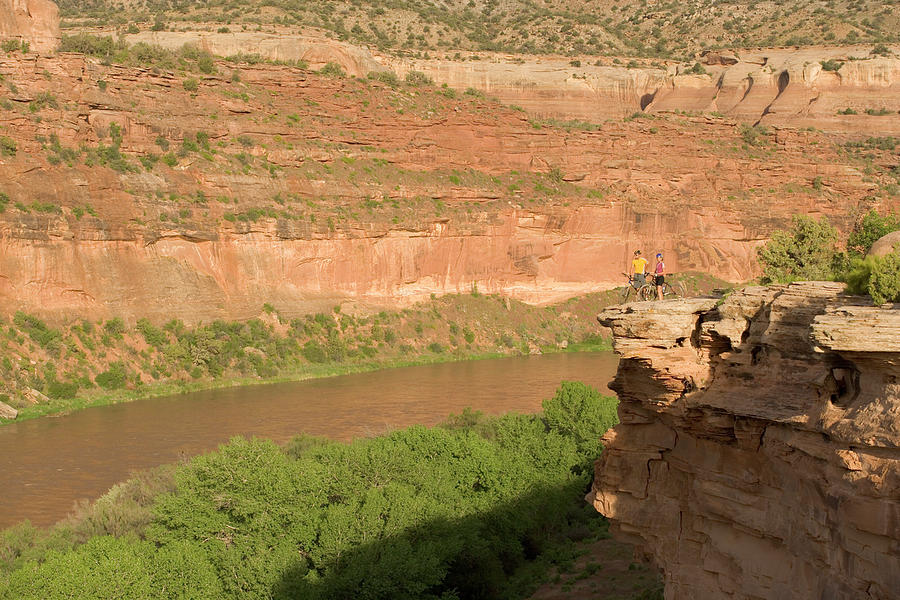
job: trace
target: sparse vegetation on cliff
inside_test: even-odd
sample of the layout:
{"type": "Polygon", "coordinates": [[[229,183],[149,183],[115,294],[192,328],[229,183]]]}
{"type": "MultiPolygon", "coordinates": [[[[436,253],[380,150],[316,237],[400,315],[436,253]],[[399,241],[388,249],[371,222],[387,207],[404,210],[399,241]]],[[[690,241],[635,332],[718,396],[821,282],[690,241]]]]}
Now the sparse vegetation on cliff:
{"type": "Polygon", "coordinates": [[[479,4],[458,0],[439,5],[424,0],[399,4],[389,0],[369,0],[363,4],[318,0],[302,3],[291,0],[248,0],[239,6],[227,0],[214,0],[188,6],[150,0],[122,4],[106,0],[59,0],[64,27],[116,25],[125,33],[129,23],[152,24],[154,30],[202,27],[213,32],[226,25],[229,31],[294,30],[313,27],[324,30],[336,38],[396,53],[420,55],[438,51],[500,51],[510,53],[584,55],[623,54],[648,57],[690,57],[701,50],[728,47],[785,46],[833,43],[872,43],[875,55],[891,53],[886,43],[900,41],[900,16],[896,7],[871,0],[835,0],[825,3],[810,2],[729,4],[726,10],[712,0],[704,0],[698,4],[626,4],[552,0],[539,5],[522,0],[502,5],[494,0],[479,4]]]}
{"type": "MultiPolygon", "coordinates": [[[[301,436],[282,449],[269,441],[236,438],[216,451],[176,467],[163,467],[120,484],[79,515],[45,532],[24,524],[0,534],[0,597],[47,600],[75,596],[102,599],[189,598],[520,598],[530,593],[554,565],[564,571],[576,556],[572,540],[606,537],[606,521],[582,501],[601,434],[617,422],[615,401],[580,383],[565,382],[539,415],[509,415],[490,419],[468,410],[436,428],[412,427],[386,436],[344,444],[301,436]]],[[[636,596],[658,588],[654,577],[631,580],[628,592],[636,596]]]]}

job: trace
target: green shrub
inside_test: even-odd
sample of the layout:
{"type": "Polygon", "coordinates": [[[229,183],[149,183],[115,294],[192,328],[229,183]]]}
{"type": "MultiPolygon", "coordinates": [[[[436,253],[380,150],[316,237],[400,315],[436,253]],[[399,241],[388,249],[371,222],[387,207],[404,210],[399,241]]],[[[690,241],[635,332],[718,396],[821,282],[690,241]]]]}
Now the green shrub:
{"type": "Polygon", "coordinates": [[[165,332],[151,324],[146,318],[142,318],[136,323],[136,328],[143,336],[147,344],[158,349],[162,349],[168,342],[168,338],[165,333],[165,332]]]}
{"type": "Polygon", "coordinates": [[[828,60],[824,61],[821,61],[820,64],[823,70],[825,71],[838,72],[843,65],[843,62],[838,61],[834,60],[828,60]]]}
{"type": "Polygon", "coordinates": [[[43,321],[36,317],[25,313],[21,311],[17,311],[14,316],[13,322],[21,330],[28,334],[35,342],[43,348],[52,351],[58,348],[62,335],[58,330],[48,327],[43,321]]]}
{"type": "Polygon", "coordinates": [[[892,253],[881,257],[875,257],[871,270],[867,290],[875,304],[881,304],[887,302],[900,302],[900,250],[896,250],[892,253]]]}
{"type": "Polygon", "coordinates": [[[184,89],[189,92],[197,92],[199,88],[199,83],[198,79],[192,77],[190,78],[186,78],[182,83],[184,89]]]}
{"type": "Polygon", "coordinates": [[[596,389],[579,382],[563,381],[552,399],[546,400],[542,404],[544,420],[549,429],[574,440],[582,457],[586,460],[599,456],[602,449],[600,436],[619,422],[617,412],[618,401],[614,398],[601,396],[596,389]]]}
{"type": "Polygon", "coordinates": [[[0,49],[7,53],[14,53],[20,51],[23,53],[28,53],[30,49],[30,42],[23,40],[13,39],[11,38],[0,42],[0,49]]]}
{"type": "Polygon", "coordinates": [[[401,81],[393,71],[372,71],[367,74],[367,79],[381,82],[393,88],[399,87],[401,81]]]}
{"type": "Polygon", "coordinates": [[[694,64],[687,72],[691,74],[707,74],[706,69],[699,62],[695,62],[694,64]]]}
{"type": "Polygon", "coordinates": [[[116,317],[105,322],[103,329],[105,333],[117,339],[121,339],[125,330],[125,322],[120,318],[116,317]]]}
{"type": "Polygon", "coordinates": [[[70,552],[49,552],[45,561],[28,563],[11,576],[5,596],[29,600],[58,600],[77,597],[82,598],[136,600],[143,598],[184,598],[211,599],[221,597],[222,588],[202,547],[186,542],[177,542],[161,548],[133,537],[119,538],[104,536],[94,538],[70,552]]]}
{"type": "Polygon", "coordinates": [[[870,210],[861,220],[856,223],[848,238],[847,243],[848,250],[860,256],[867,254],[875,242],[886,234],[900,229],[900,214],[889,213],[883,217],[874,210],[870,210]]]}
{"type": "Polygon", "coordinates": [[[758,146],[766,143],[766,137],[769,133],[768,129],[761,125],[756,125],[750,126],[746,124],[742,124],[740,127],[740,133],[741,137],[745,143],[751,146],[758,146]]]}
{"type": "Polygon", "coordinates": [[[204,52],[197,58],[197,66],[199,70],[203,73],[207,74],[211,74],[215,72],[215,65],[214,60],[212,55],[204,52]]]}
{"type": "Polygon", "coordinates": [[[321,75],[331,77],[336,77],[343,78],[347,76],[343,69],[338,63],[334,62],[328,62],[317,72],[321,75]]]}
{"type": "Polygon", "coordinates": [[[115,362],[110,365],[108,370],[100,373],[95,377],[95,383],[106,390],[114,390],[124,388],[127,376],[126,373],[124,363],[120,362],[115,362]]]}
{"type": "Polygon", "coordinates": [[[10,202],[9,196],[5,192],[0,192],[0,213],[5,212],[6,208],[10,202]]]}
{"type": "Polygon", "coordinates": [[[823,217],[819,222],[810,217],[797,215],[793,218],[791,231],[776,230],[768,243],[757,250],[758,257],[763,264],[763,282],[788,282],[798,280],[828,280],[833,278],[833,265],[836,252],[837,230],[823,217]]]}
{"type": "Polygon", "coordinates": [[[405,84],[416,87],[423,86],[429,86],[435,84],[432,78],[424,73],[414,70],[407,73],[405,77],[405,84]]]}
{"type": "Polygon", "coordinates": [[[309,340],[304,345],[302,351],[302,355],[309,361],[313,363],[322,363],[327,362],[328,358],[325,350],[320,343],[314,340],[309,340]]]}
{"type": "Polygon", "coordinates": [[[68,399],[76,397],[79,387],[76,383],[67,383],[56,381],[52,381],[48,383],[48,396],[53,399],[68,399]]]}
{"type": "Polygon", "coordinates": [[[17,145],[14,139],[6,136],[0,136],[0,156],[15,156],[17,151],[17,145]]]}

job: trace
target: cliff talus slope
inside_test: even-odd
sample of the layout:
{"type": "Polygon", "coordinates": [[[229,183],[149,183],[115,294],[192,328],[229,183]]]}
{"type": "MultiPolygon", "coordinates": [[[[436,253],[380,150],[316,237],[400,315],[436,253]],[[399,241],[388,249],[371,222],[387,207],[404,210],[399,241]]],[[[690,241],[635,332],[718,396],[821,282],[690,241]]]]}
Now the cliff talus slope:
{"type": "Polygon", "coordinates": [[[663,303],[634,304],[605,311],[598,319],[613,330],[622,360],[613,388],[619,394],[621,424],[608,434],[590,498],[598,510],[612,519],[616,535],[634,543],[665,571],[666,598],[891,598],[900,586],[900,309],[869,306],[860,298],[842,296],[838,284],[810,282],[740,291],[721,301],[701,298],[663,303]]]}

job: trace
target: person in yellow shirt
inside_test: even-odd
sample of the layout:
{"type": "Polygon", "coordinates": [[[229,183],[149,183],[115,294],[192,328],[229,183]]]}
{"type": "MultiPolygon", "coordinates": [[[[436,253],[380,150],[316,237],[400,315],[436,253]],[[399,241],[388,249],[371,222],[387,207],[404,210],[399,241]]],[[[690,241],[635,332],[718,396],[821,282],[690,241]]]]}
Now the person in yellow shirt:
{"type": "Polygon", "coordinates": [[[642,257],[640,250],[635,250],[634,255],[629,272],[629,275],[634,282],[636,287],[639,287],[646,282],[646,271],[649,264],[649,261],[642,257]]]}

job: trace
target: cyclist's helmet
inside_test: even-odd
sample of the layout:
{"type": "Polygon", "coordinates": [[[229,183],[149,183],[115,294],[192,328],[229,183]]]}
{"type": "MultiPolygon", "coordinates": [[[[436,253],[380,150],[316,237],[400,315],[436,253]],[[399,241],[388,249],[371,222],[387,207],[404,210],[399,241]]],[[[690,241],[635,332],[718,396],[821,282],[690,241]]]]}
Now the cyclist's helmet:
{"type": "Polygon", "coordinates": [[[662,253],[657,253],[656,256],[656,258],[661,258],[663,257],[662,253]]]}
{"type": "Polygon", "coordinates": [[[634,255],[636,256],[641,254],[641,251],[639,249],[634,251],[634,255]]]}

